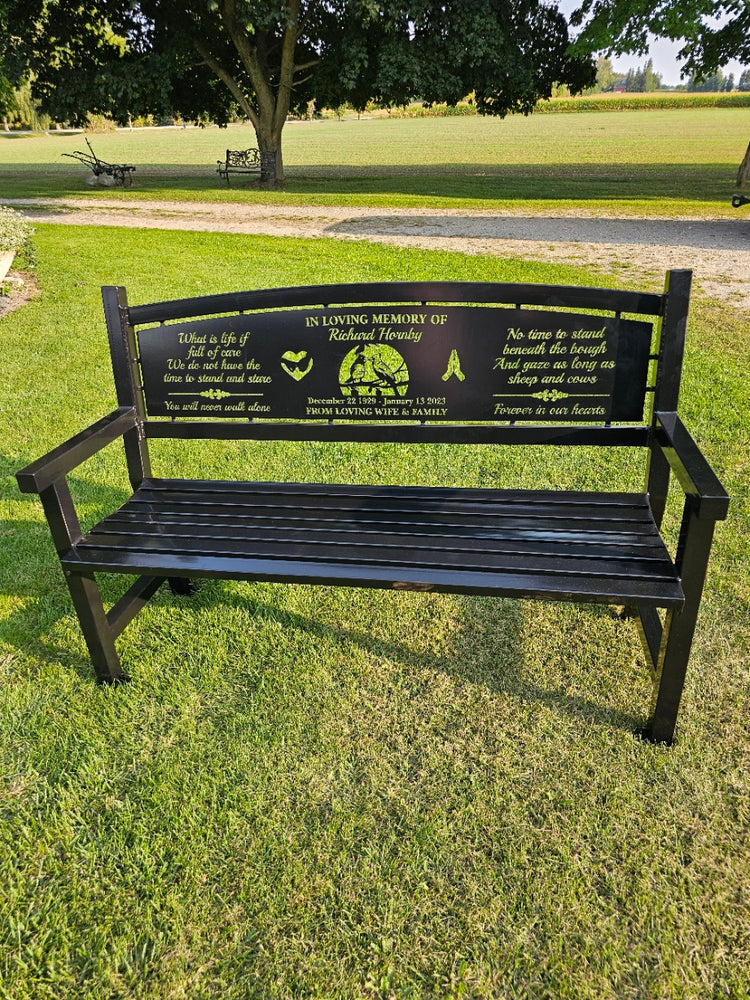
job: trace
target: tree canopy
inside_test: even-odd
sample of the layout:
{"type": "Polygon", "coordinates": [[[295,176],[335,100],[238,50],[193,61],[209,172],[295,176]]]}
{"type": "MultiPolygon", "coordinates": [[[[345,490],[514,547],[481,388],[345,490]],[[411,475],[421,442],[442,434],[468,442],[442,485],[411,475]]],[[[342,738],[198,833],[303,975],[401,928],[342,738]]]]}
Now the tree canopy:
{"type": "Polygon", "coordinates": [[[543,0],[449,0],[438,5],[417,0],[95,0],[79,5],[60,0],[0,0],[8,14],[9,32],[0,45],[0,59],[17,74],[21,68],[32,71],[34,94],[53,118],[80,123],[89,111],[125,120],[128,114],[176,114],[225,124],[234,113],[246,116],[253,123],[261,151],[277,153],[279,177],[283,176],[281,133],[289,112],[305,108],[311,99],[324,106],[350,105],[362,110],[370,99],[394,106],[413,100],[454,104],[472,93],[480,113],[504,116],[512,112],[530,113],[538,99],[550,97],[554,85],[564,84],[577,93],[594,83],[595,67],[589,55],[571,53],[567,21],[560,11],[543,0]]]}
{"type": "MultiPolygon", "coordinates": [[[[10,102],[12,95],[11,83],[8,77],[4,59],[3,45],[0,41],[0,112],[4,111],[6,106],[10,102]]],[[[0,0],[0,39],[7,39],[9,31],[8,26],[8,20],[10,9],[8,0],[0,0]]]]}
{"type": "Polygon", "coordinates": [[[645,53],[648,49],[649,34],[684,43],[678,54],[685,72],[699,79],[715,73],[731,60],[750,63],[750,5],[747,0],[585,0],[571,16],[571,24],[583,26],[573,50],[580,53],[604,52],[608,54],[645,53]]]}

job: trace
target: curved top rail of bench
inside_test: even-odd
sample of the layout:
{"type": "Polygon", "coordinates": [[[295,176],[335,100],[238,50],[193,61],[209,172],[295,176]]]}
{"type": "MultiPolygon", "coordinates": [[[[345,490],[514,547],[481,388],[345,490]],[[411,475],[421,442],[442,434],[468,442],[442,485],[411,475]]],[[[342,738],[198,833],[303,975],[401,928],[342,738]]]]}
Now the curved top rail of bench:
{"type": "MultiPolygon", "coordinates": [[[[127,307],[128,321],[135,326],[181,319],[251,310],[373,303],[473,303],[505,305],[543,306],[555,308],[581,308],[653,316],[663,315],[666,295],[616,289],[520,283],[482,282],[397,282],[354,283],[278,288],[225,293],[127,307]]],[[[671,271],[670,278],[686,276],[688,283],[690,271],[671,271]]],[[[121,303],[124,299],[124,289],[119,289],[121,303]]]]}

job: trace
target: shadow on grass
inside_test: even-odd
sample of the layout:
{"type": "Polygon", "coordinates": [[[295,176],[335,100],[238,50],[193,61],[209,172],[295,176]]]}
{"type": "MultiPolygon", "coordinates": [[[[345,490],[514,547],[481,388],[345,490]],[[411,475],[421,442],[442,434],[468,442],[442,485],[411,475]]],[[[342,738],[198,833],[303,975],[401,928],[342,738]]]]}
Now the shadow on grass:
{"type": "MultiPolygon", "coordinates": [[[[363,631],[325,622],[257,599],[249,591],[246,597],[238,593],[221,595],[222,604],[280,626],[285,630],[297,631],[343,648],[352,645],[370,655],[391,661],[413,679],[422,671],[442,673],[459,684],[483,687],[493,695],[504,694],[520,706],[532,703],[547,708],[561,716],[590,724],[631,731],[644,724],[645,717],[621,710],[613,702],[607,704],[573,693],[562,684],[544,686],[529,679],[527,657],[522,636],[530,632],[528,604],[513,598],[487,598],[452,595],[460,610],[461,628],[445,652],[422,652],[407,641],[385,638],[363,631]],[[501,647],[497,640],[500,630],[504,637],[501,647]]],[[[584,612],[590,616],[590,629],[596,628],[597,621],[616,617],[614,610],[604,606],[587,605],[584,612]]],[[[246,695],[238,685],[230,710],[246,711],[246,695]]]]}
{"type": "Polygon", "coordinates": [[[750,251],[750,229],[739,219],[700,221],[606,219],[556,217],[480,216],[451,217],[447,226],[445,217],[425,215],[356,217],[331,225],[327,232],[339,235],[365,237],[374,235],[510,240],[562,241],[601,244],[646,244],[689,247],[701,249],[750,251]]]}
{"type": "Polygon", "coordinates": [[[63,164],[13,163],[3,168],[3,193],[5,197],[58,197],[85,194],[167,194],[171,189],[210,194],[213,201],[220,192],[222,200],[242,200],[243,195],[255,194],[254,200],[285,202],[291,195],[314,195],[336,199],[371,197],[444,200],[448,203],[461,200],[581,201],[646,202],[664,199],[710,202],[729,208],[737,165],[726,163],[686,164],[662,163],[541,163],[519,164],[483,163],[446,163],[422,165],[374,163],[364,166],[345,164],[286,164],[286,183],[273,192],[261,187],[257,179],[235,179],[229,188],[216,176],[216,161],[196,164],[137,163],[132,188],[102,188],[86,184],[87,170],[63,164]]]}

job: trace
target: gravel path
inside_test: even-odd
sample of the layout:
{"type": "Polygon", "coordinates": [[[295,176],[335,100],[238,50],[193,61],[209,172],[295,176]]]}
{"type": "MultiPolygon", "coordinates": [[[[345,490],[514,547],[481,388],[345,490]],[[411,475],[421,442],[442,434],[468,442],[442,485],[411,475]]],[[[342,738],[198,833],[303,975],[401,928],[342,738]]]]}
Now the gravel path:
{"type": "Polygon", "coordinates": [[[0,200],[21,210],[34,222],[174,229],[320,238],[327,237],[512,257],[594,264],[616,276],[658,281],[668,267],[692,267],[700,291],[750,310],[750,214],[739,211],[735,218],[640,219],[564,213],[533,217],[511,212],[479,212],[445,209],[405,209],[384,211],[370,208],[224,204],[138,201],[108,196],[76,199],[0,200]]]}

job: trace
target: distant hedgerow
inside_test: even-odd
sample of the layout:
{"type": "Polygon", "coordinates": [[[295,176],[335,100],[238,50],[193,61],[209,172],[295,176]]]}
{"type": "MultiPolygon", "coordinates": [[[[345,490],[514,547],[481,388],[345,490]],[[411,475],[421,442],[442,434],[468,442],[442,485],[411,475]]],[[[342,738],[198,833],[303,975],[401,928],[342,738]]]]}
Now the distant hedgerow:
{"type": "Polygon", "coordinates": [[[572,113],[606,111],[658,110],[682,109],[715,107],[724,108],[741,108],[750,107],[750,92],[721,94],[689,93],[685,92],[669,93],[654,92],[645,94],[635,93],[626,95],[608,96],[601,95],[579,98],[564,98],[538,102],[535,108],[535,113],[572,113]]]}

